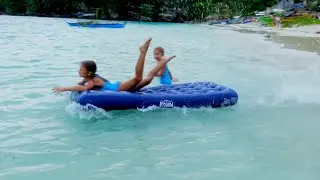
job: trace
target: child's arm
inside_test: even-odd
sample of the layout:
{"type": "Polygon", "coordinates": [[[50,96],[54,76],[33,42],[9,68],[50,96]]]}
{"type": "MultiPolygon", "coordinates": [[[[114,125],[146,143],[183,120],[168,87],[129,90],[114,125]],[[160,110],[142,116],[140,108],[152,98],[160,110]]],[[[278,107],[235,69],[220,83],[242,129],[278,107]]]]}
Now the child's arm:
{"type": "Polygon", "coordinates": [[[83,86],[86,82],[85,78],[84,80],[83,78],[79,83],[78,81],[78,85],[79,85],[83,86]]]}
{"type": "Polygon", "coordinates": [[[92,81],[87,81],[89,82],[85,85],[81,86],[82,85],[77,86],[67,87],[57,87],[52,90],[56,92],[72,91],[86,91],[92,89],[94,86],[94,82],[92,81]]]}
{"type": "Polygon", "coordinates": [[[168,68],[168,70],[170,78],[171,79],[173,79],[173,77],[171,72],[168,68]]]}
{"type": "MultiPolygon", "coordinates": [[[[159,77],[163,75],[165,71],[166,66],[165,68],[165,66],[162,68],[161,69],[157,74],[156,76],[159,77]]],[[[165,59],[165,57],[163,57],[162,56],[161,61],[164,61],[165,59]]],[[[159,63],[159,62],[158,61],[158,63],[159,63]]]]}
{"type": "Polygon", "coordinates": [[[165,68],[164,66],[156,75],[158,77],[162,76],[164,74],[165,68]]]}
{"type": "Polygon", "coordinates": [[[170,78],[173,82],[177,82],[179,80],[173,77],[171,71],[168,69],[169,74],[170,78]]]}

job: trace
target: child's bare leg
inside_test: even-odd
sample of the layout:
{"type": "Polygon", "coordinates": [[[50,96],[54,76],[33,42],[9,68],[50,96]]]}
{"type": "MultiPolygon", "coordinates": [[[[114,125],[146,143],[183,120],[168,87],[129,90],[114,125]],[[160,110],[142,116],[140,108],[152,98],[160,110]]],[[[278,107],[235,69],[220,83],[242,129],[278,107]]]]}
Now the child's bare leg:
{"type": "Polygon", "coordinates": [[[150,38],[138,49],[140,49],[140,53],[135,69],[135,76],[131,79],[127,81],[120,83],[119,87],[119,91],[126,91],[137,85],[142,79],[143,75],[144,65],[146,55],[151,42],[152,38],[150,38]]]}
{"type": "Polygon", "coordinates": [[[153,79],[161,69],[162,68],[170,61],[174,58],[176,57],[174,56],[172,56],[165,60],[161,61],[149,72],[147,76],[140,81],[134,88],[130,89],[131,91],[135,91],[139,90],[144,87],[150,84],[153,79]]]}

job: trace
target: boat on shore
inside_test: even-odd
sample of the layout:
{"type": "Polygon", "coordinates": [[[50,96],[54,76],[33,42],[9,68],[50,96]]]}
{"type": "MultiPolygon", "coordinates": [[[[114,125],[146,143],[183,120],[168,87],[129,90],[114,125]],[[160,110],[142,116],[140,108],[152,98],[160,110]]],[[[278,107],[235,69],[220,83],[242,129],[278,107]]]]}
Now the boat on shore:
{"type": "Polygon", "coordinates": [[[124,28],[126,24],[126,23],[111,22],[109,23],[101,23],[97,21],[86,21],[84,22],[67,22],[69,26],[74,27],[80,27],[97,28],[124,28]]]}

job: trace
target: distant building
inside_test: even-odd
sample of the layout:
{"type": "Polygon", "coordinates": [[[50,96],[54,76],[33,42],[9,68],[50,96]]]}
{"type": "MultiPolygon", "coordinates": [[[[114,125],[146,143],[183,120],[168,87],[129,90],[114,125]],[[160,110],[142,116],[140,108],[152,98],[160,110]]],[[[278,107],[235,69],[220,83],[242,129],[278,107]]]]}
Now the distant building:
{"type": "MultiPolygon", "coordinates": [[[[279,0],[278,4],[273,7],[274,8],[279,9],[283,9],[288,7],[292,7],[292,6],[294,3],[295,5],[294,0],[279,0]]],[[[305,6],[312,5],[316,5],[318,2],[318,0],[309,0],[309,4],[310,3],[309,5],[307,0],[300,0],[300,3],[295,3],[298,4],[304,4],[305,6]]]]}
{"type": "Polygon", "coordinates": [[[318,2],[318,0],[309,0],[309,4],[310,3],[309,5],[307,0],[302,0],[301,4],[302,2],[305,6],[312,5],[316,5],[318,2]]]}
{"type": "Polygon", "coordinates": [[[279,0],[278,4],[273,7],[273,8],[282,9],[289,7],[290,7],[294,4],[294,0],[279,0]]]}

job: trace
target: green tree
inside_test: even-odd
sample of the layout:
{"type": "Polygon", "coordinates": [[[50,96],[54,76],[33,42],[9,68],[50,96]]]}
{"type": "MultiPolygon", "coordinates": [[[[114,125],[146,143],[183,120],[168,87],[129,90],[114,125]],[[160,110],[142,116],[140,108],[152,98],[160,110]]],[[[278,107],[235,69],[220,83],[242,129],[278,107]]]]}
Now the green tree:
{"type": "Polygon", "coordinates": [[[172,17],[166,20],[178,22],[191,20],[202,21],[208,16],[213,15],[226,18],[238,15],[247,16],[251,15],[256,11],[260,11],[277,3],[277,0],[142,0],[65,0],[0,0],[0,11],[5,11],[8,13],[16,13],[21,14],[25,13],[30,14],[61,15],[71,15],[83,9],[96,12],[99,18],[110,19],[138,19],[142,16],[152,20],[153,21],[158,21],[162,20],[164,14],[168,14],[172,17]]]}

